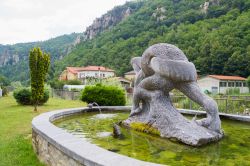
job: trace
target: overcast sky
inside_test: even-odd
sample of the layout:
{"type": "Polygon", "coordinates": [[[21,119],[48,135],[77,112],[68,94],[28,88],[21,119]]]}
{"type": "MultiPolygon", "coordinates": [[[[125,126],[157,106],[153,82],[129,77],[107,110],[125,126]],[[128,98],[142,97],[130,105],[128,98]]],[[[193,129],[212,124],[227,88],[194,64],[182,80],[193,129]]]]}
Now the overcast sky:
{"type": "Polygon", "coordinates": [[[85,31],[86,27],[90,25],[95,18],[99,17],[104,14],[115,6],[124,4],[127,0],[0,0],[0,44],[12,44],[22,42],[27,42],[44,40],[61,35],[70,33],[75,32],[81,32],[85,31]]]}

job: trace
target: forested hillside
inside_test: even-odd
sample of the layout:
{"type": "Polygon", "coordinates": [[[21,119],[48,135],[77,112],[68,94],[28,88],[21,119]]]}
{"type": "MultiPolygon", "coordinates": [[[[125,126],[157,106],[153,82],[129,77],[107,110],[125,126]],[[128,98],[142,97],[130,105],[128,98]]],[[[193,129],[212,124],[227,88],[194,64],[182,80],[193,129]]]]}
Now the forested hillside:
{"type": "Polygon", "coordinates": [[[25,81],[29,79],[28,62],[28,57],[30,49],[34,47],[39,47],[44,51],[50,54],[51,55],[52,65],[55,60],[61,59],[70,52],[73,48],[77,41],[77,38],[81,35],[78,33],[73,33],[69,35],[64,35],[44,41],[38,42],[24,43],[20,43],[12,45],[0,45],[0,75],[3,75],[12,81],[25,81]]]}
{"type": "Polygon", "coordinates": [[[250,20],[249,22],[250,14],[249,10],[250,4],[250,0],[158,0],[146,0],[142,1],[134,1],[126,3],[125,6],[136,10],[131,14],[113,27],[106,30],[91,39],[83,41],[68,55],[56,63],[55,69],[56,73],[55,77],[67,66],[103,65],[115,69],[119,76],[132,69],[129,63],[131,57],[140,56],[147,47],[155,43],[164,42],[176,45],[186,54],[190,61],[194,62],[197,68],[203,74],[221,74],[247,76],[250,75],[250,20]]]}

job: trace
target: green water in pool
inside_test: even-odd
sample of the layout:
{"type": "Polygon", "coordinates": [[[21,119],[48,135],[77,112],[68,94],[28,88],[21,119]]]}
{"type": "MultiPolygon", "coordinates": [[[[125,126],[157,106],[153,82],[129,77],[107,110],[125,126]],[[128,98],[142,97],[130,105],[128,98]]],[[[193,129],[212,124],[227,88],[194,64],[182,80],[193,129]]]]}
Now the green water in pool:
{"type": "Polygon", "coordinates": [[[202,147],[192,147],[177,142],[173,142],[167,139],[161,138],[158,136],[151,135],[123,128],[120,128],[124,136],[122,139],[114,138],[111,134],[113,130],[113,123],[124,120],[128,117],[129,113],[125,111],[120,111],[118,112],[106,112],[101,115],[97,113],[85,113],[75,116],[68,117],[54,122],[55,125],[71,133],[77,137],[84,138],[90,142],[108,150],[131,157],[141,160],[157,163],[176,166],[187,165],[201,165],[199,166],[208,165],[223,165],[229,166],[233,165],[242,166],[250,166],[250,123],[245,123],[222,119],[222,127],[225,133],[224,139],[216,143],[212,143],[202,147]]]}

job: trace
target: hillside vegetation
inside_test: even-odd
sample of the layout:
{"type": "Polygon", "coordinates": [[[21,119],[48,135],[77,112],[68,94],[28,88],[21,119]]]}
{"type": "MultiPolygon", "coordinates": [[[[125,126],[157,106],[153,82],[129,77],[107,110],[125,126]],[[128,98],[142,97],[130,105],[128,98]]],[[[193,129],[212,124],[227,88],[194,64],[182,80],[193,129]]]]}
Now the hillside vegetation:
{"type": "Polygon", "coordinates": [[[39,47],[44,51],[50,54],[51,56],[52,63],[56,60],[63,58],[66,55],[73,49],[74,43],[79,35],[81,34],[78,33],[73,33],[69,35],[64,35],[44,41],[27,43],[20,43],[12,45],[0,45],[0,75],[3,75],[12,81],[23,81],[21,82],[27,81],[29,77],[28,64],[28,57],[30,49],[34,47],[39,47]]]}
{"type": "Polygon", "coordinates": [[[196,66],[200,70],[201,74],[221,74],[246,76],[250,75],[250,48],[249,44],[250,40],[250,14],[249,10],[250,4],[250,0],[209,0],[209,6],[206,8],[205,0],[147,0],[143,1],[137,1],[127,2],[124,6],[129,8],[136,9],[131,15],[119,23],[101,33],[92,39],[83,41],[68,55],[56,63],[55,69],[56,73],[55,78],[67,66],[103,65],[115,69],[119,76],[132,69],[129,62],[132,57],[141,56],[144,50],[149,46],[156,43],[163,42],[174,44],[184,51],[187,56],[196,66]]]}

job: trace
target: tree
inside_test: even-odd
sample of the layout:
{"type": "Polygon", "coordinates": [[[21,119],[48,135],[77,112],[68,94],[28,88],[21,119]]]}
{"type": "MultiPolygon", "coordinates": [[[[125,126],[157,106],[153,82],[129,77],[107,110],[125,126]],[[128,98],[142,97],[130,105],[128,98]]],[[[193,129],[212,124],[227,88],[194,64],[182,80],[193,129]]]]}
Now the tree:
{"type": "Polygon", "coordinates": [[[30,50],[29,57],[30,76],[31,78],[31,86],[32,98],[34,105],[34,111],[37,111],[37,107],[39,103],[39,99],[40,101],[43,97],[44,93],[44,86],[45,78],[49,68],[50,62],[50,55],[46,53],[43,53],[40,48],[35,48],[32,50],[30,50]]]}
{"type": "Polygon", "coordinates": [[[246,81],[248,87],[250,92],[250,77],[249,75],[246,81]]]}
{"type": "Polygon", "coordinates": [[[0,75],[0,86],[7,86],[11,83],[10,82],[5,76],[0,75]]]}

